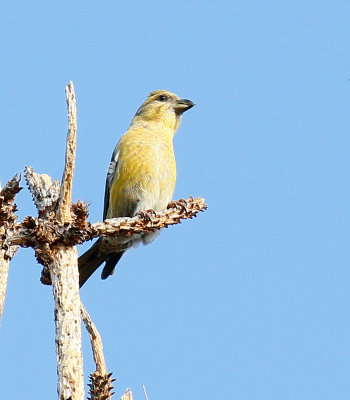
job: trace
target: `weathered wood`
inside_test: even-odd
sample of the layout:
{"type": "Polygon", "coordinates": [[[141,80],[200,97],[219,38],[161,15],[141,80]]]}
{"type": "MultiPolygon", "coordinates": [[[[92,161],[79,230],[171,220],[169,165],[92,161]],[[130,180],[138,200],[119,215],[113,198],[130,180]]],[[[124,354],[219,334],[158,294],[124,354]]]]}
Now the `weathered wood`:
{"type": "Polygon", "coordinates": [[[39,174],[34,172],[34,169],[30,166],[26,166],[24,174],[28,188],[32,195],[33,200],[38,210],[40,217],[44,217],[51,211],[53,211],[56,206],[60,191],[60,184],[58,180],[52,181],[51,177],[45,174],[39,174]]]}
{"type": "Polygon", "coordinates": [[[22,189],[19,185],[20,178],[16,175],[12,180],[8,182],[2,190],[0,189],[0,322],[2,317],[6,295],[10,261],[17,251],[18,247],[10,243],[10,241],[14,233],[17,217],[15,213],[16,209],[17,209],[14,203],[16,194],[22,189]]]}
{"type": "Polygon", "coordinates": [[[59,200],[59,207],[57,215],[57,219],[62,222],[68,222],[71,218],[71,205],[73,181],[74,170],[75,166],[76,150],[77,122],[77,113],[76,100],[73,82],[70,82],[66,87],[66,98],[68,113],[68,130],[66,147],[65,166],[63,175],[59,200]]]}
{"type": "Polygon", "coordinates": [[[50,266],[51,278],[55,303],[56,350],[58,381],[58,391],[60,400],[84,400],[84,395],[83,362],[81,344],[81,326],[80,305],[79,286],[76,288],[79,277],[77,265],[77,251],[76,247],[68,247],[60,245],[53,250],[53,260],[50,266]]]}
{"type": "MultiPolygon", "coordinates": [[[[83,400],[85,396],[83,372],[83,361],[81,343],[81,323],[78,260],[77,248],[72,245],[60,243],[51,247],[51,254],[49,268],[53,290],[55,305],[56,349],[58,380],[58,392],[60,400],[83,400]]],[[[71,222],[71,201],[74,170],[76,154],[76,136],[77,126],[76,101],[73,83],[71,81],[66,87],[66,97],[68,113],[68,132],[66,146],[65,166],[58,201],[56,216],[57,221],[63,224],[71,222]]]]}
{"type": "Polygon", "coordinates": [[[31,167],[27,167],[25,172],[28,186],[39,212],[39,218],[28,217],[22,222],[22,226],[37,226],[38,232],[37,240],[33,244],[37,260],[47,267],[46,272],[52,284],[55,306],[56,350],[58,381],[58,390],[59,400],[84,400],[83,359],[81,345],[81,324],[79,282],[79,275],[77,261],[78,257],[77,250],[73,243],[61,242],[53,239],[54,231],[50,233],[53,226],[69,224],[71,220],[71,199],[76,149],[76,134],[77,126],[75,93],[73,84],[71,81],[66,88],[66,96],[68,112],[68,132],[66,146],[65,166],[60,188],[57,181],[52,182],[50,177],[44,174],[36,174],[31,167]]]}

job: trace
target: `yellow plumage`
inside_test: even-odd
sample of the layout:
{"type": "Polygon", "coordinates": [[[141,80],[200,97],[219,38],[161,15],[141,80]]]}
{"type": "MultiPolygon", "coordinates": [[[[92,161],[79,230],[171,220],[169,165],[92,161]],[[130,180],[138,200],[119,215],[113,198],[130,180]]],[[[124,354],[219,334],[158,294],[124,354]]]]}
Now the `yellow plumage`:
{"type": "MultiPolygon", "coordinates": [[[[158,90],[151,93],[148,98],[137,111],[128,129],[121,138],[113,153],[108,172],[106,183],[104,211],[104,219],[125,216],[134,216],[138,211],[150,209],[161,211],[166,208],[173,195],[176,178],[176,167],[172,139],[181,122],[182,113],[194,105],[190,100],[181,99],[170,91],[158,90]]],[[[127,248],[139,242],[150,243],[159,233],[152,233],[135,236],[127,241],[115,238],[101,238],[84,254],[79,259],[80,285],[82,285],[101,264],[106,261],[102,274],[103,280],[113,273],[115,266],[127,248]]]]}

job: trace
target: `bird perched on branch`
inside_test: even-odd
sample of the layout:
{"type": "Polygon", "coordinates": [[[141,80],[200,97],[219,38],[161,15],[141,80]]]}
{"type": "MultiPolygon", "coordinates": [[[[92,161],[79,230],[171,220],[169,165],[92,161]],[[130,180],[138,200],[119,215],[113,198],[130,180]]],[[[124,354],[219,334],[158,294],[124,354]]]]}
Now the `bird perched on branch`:
{"type": "MultiPolygon", "coordinates": [[[[183,112],[194,106],[192,101],[180,98],[173,93],[163,90],[157,90],[152,92],[136,113],[128,129],[121,138],[113,153],[109,167],[106,182],[103,218],[126,217],[131,217],[140,211],[152,209],[158,212],[163,211],[171,200],[174,190],[176,178],[176,167],[173,146],[173,137],[181,122],[183,112]]],[[[105,279],[114,272],[115,267],[127,248],[140,242],[147,244],[154,240],[159,232],[140,234],[127,239],[115,238],[101,238],[86,252],[79,259],[80,287],[101,264],[105,262],[101,277],[105,279]]]]}

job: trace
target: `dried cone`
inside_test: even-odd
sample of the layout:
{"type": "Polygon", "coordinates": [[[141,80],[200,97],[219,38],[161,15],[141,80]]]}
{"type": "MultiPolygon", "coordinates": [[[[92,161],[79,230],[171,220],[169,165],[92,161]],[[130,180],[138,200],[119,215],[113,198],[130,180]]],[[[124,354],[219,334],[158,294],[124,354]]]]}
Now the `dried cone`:
{"type": "Polygon", "coordinates": [[[112,391],[113,387],[112,383],[116,380],[115,379],[111,379],[112,373],[107,374],[107,375],[99,373],[97,370],[90,375],[90,383],[89,385],[90,391],[88,400],[108,400],[112,399],[113,392],[112,391]]]}

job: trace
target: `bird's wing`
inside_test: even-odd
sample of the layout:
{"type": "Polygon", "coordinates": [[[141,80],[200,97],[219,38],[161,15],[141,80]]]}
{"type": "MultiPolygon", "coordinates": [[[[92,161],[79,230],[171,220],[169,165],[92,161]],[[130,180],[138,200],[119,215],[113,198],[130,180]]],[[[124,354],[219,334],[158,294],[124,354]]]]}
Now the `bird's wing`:
{"type": "Polygon", "coordinates": [[[106,218],[109,206],[110,191],[111,187],[117,168],[118,161],[119,155],[119,150],[118,145],[117,145],[112,155],[107,174],[105,189],[104,206],[103,219],[105,219],[106,218]]]}

